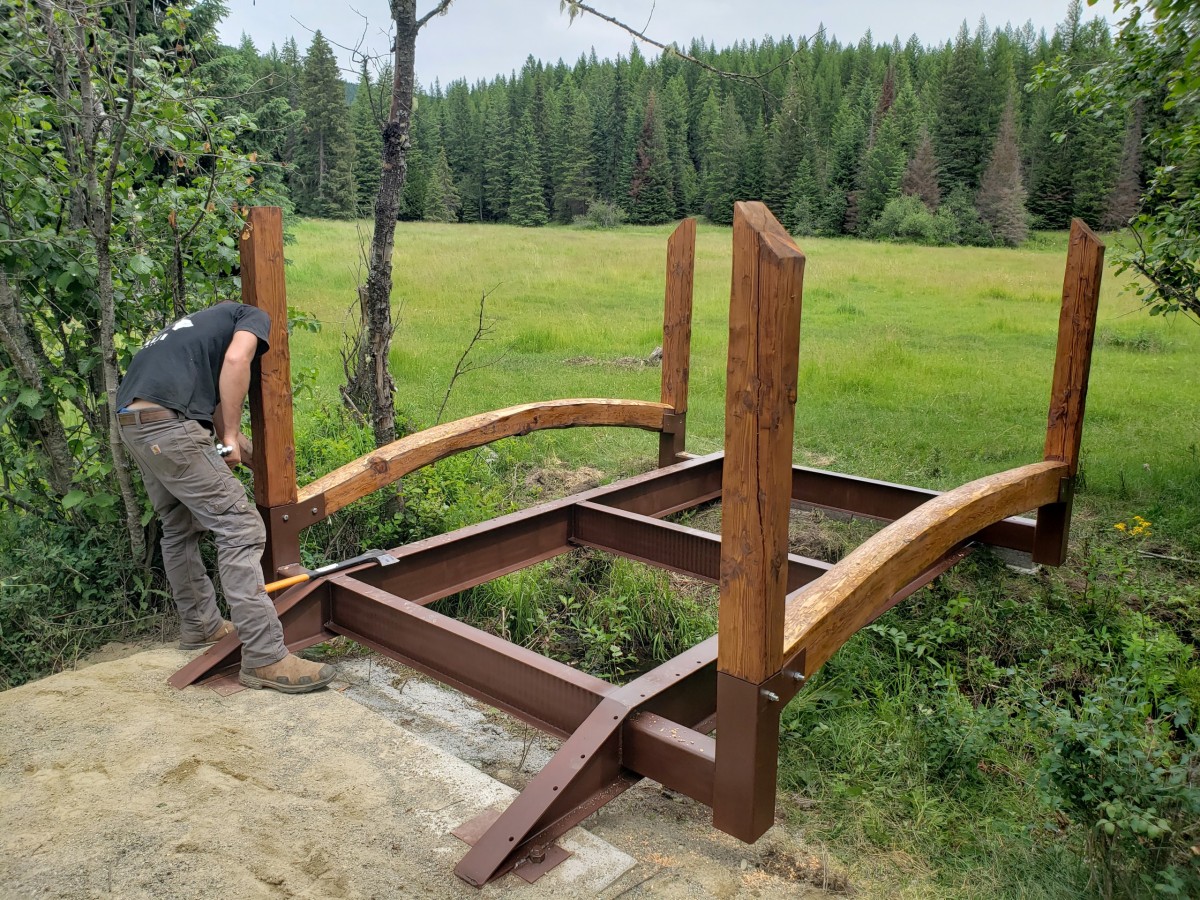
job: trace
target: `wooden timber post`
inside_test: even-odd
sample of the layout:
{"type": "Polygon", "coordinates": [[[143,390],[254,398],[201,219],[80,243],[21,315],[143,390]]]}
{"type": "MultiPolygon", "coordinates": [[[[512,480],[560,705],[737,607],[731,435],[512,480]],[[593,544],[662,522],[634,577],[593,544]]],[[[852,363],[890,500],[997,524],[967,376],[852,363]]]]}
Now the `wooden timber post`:
{"type": "Polygon", "coordinates": [[[723,479],[717,695],[717,747],[713,805],[715,826],[747,842],[756,840],[773,822],[777,767],[780,695],[767,684],[780,675],[783,664],[784,621],[787,589],[788,537],[804,256],[763,203],[739,203],[735,205],[723,479]]]}
{"type": "Polygon", "coordinates": [[[303,519],[298,515],[290,357],[287,328],[288,316],[284,269],[282,210],[277,207],[252,207],[241,237],[240,247],[243,302],[266,311],[271,318],[270,349],[255,362],[249,395],[253,444],[254,499],[266,526],[267,539],[263,560],[265,580],[272,581],[281,567],[300,562],[299,533],[303,519]]]}
{"type": "Polygon", "coordinates": [[[1106,247],[1081,219],[1073,219],[1071,228],[1061,307],[1057,348],[1049,409],[1044,459],[1068,463],[1068,475],[1057,503],[1039,507],[1032,556],[1035,562],[1057,566],[1065,561],[1075,478],[1078,468],[1086,399],[1106,247]]]}
{"type": "Polygon", "coordinates": [[[660,437],[659,466],[666,466],[680,461],[679,455],[685,450],[689,376],[696,227],[696,220],[689,218],[680,223],[668,241],[663,332],[661,401],[673,409],[665,418],[663,431],[660,437]]]}

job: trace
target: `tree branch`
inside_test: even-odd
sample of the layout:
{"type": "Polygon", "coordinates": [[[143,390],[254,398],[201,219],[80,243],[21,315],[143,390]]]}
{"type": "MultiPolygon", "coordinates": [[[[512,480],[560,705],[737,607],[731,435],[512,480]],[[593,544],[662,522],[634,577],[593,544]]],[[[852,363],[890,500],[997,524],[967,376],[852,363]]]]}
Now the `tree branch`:
{"type": "Polygon", "coordinates": [[[459,378],[467,373],[491,366],[503,359],[503,355],[486,363],[476,364],[471,365],[466,362],[470,354],[477,344],[487,340],[493,332],[492,321],[485,319],[485,305],[488,298],[500,285],[498,284],[490,290],[482,293],[479,305],[478,322],[476,330],[457,363],[435,420],[435,424],[440,424],[442,416],[450,398],[454,385],[459,378]]]}
{"type": "MultiPolygon", "coordinates": [[[[718,68],[682,51],[674,44],[665,44],[650,37],[645,32],[645,28],[640,30],[602,12],[588,4],[574,0],[560,0],[560,12],[566,11],[571,22],[583,14],[591,15],[624,31],[641,41],[720,77],[750,84],[758,88],[765,94],[770,94],[762,84],[763,79],[779,70],[789,66],[802,49],[807,46],[808,38],[799,39],[797,49],[785,60],[763,72],[750,74],[734,72],[718,68]]],[[[823,33],[823,26],[817,33],[823,33]]]]}
{"type": "Polygon", "coordinates": [[[417,32],[435,16],[445,14],[453,0],[441,0],[436,7],[418,20],[415,25],[417,32]]]}

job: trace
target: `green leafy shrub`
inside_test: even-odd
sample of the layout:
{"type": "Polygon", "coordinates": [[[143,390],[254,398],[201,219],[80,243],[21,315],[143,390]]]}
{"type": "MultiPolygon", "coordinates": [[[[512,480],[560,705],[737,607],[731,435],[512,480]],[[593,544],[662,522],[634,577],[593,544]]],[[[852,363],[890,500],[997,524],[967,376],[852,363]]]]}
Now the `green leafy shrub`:
{"type": "Polygon", "coordinates": [[[164,613],[173,608],[160,574],[130,561],[128,544],[121,529],[90,522],[90,527],[52,517],[10,516],[0,519],[0,559],[6,561],[0,575],[0,691],[72,664],[81,656],[118,637],[154,629],[164,624],[164,613]]]}
{"type": "Polygon", "coordinates": [[[589,229],[608,229],[617,228],[627,220],[627,213],[617,204],[600,199],[594,199],[589,201],[586,213],[575,217],[574,224],[578,227],[589,229]]]}
{"type": "Polygon", "coordinates": [[[1061,703],[1045,696],[1031,695],[1026,701],[1031,717],[1050,734],[1050,748],[1043,758],[1038,784],[1046,800],[1086,836],[1084,847],[1101,897],[1149,895],[1188,896],[1200,895],[1200,878],[1192,849],[1200,835],[1200,735],[1194,730],[1193,704],[1183,691],[1193,652],[1174,635],[1141,616],[1132,617],[1113,674],[1099,681],[1079,699],[1061,703]]]}
{"type": "Polygon", "coordinates": [[[920,199],[912,196],[902,195],[889,201],[878,218],[868,227],[868,235],[871,239],[915,243],[929,245],[941,243],[936,218],[920,199]]]}

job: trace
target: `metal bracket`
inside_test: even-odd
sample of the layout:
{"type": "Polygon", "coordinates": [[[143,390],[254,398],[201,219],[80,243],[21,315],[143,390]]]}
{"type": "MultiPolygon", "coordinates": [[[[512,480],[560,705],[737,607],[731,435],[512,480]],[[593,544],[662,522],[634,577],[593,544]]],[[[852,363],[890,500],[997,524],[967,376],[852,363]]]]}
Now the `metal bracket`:
{"type": "Polygon", "coordinates": [[[268,530],[268,543],[266,555],[271,561],[267,581],[273,580],[270,575],[286,577],[297,573],[291,569],[299,563],[299,536],[303,529],[323,520],[326,516],[325,496],[321,494],[311,500],[272,507],[257,507],[268,530]]]}
{"type": "Polygon", "coordinates": [[[1069,502],[1073,497],[1076,480],[1076,476],[1072,475],[1063,477],[1060,481],[1059,486],[1059,495],[1058,502],[1063,503],[1069,502]]]}

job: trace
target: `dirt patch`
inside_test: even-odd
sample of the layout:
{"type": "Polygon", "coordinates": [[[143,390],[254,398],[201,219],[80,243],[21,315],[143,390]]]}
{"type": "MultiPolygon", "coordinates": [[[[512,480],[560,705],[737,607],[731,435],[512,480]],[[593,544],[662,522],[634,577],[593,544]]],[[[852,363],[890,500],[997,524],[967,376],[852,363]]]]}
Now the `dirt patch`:
{"type": "Polygon", "coordinates": [[[552,462],[546,465],[532,469],[523,479],[524,488],[528,491],[528,496],[540,502],[557,499],[581,492],[600,485],[604,477],[604,472],[590,467],[572,468],[556,462],[552,462]]]}
{"type": "Polygon", "coordinates": [[[574,855],[532,887],[509,875],[479,893],[451,874],[466,848],[449,831],[486,808],[507,806],[516,792],[331,690],[293,698],[270,691],[245,691],[223,698],[208,688],[171,689],[164,680],[193,654],[163,647],[44,679],[0,694],[0,897],[116,898],[165,900],[219,897],[257,898],[484,897],[604,898],[634,860],[578,828],[563,839],[574,855]]]}
{"type": "Polygon", "coordinates": [[[565,365],[576,367],[588,367],[595,366],[625,369],[655,368],[661,366],[661,354],[657,357],[653,356],[646,358],[626,356],[610,359],[599,359],[588,356],[578,356],[564,360],[565,365]]]}

